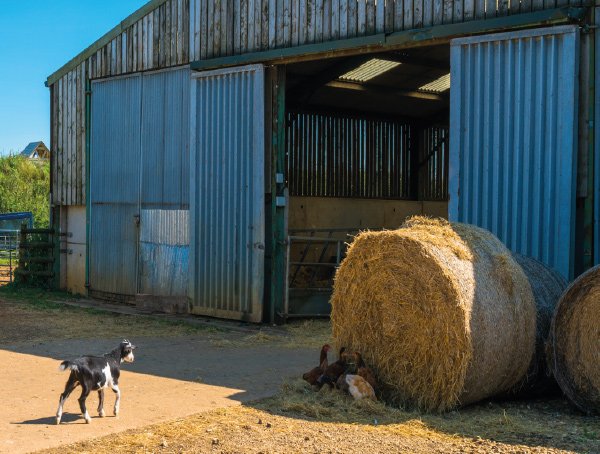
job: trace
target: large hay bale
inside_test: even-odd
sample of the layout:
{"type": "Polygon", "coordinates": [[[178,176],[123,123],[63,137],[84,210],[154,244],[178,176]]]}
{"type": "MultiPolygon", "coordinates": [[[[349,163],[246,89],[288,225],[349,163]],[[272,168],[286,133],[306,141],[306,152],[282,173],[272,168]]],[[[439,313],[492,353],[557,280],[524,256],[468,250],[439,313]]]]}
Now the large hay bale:
{"type": "Polygon", "coordinates": [[[386,399],[398,404],[405,404],[429,411],[442,411],[474,402],[509,390],[524,377],[533,355],[535,342],[535,302],[529,283],[521,268],[498,239],[488,231],[470,225],[449,223],[443,220],[416,217],[410,219],[399,230],[361,233],[355,239],[337,273],[332,300],[332,320],[333,334],[338,346],[345,346],[361,352],[366,362],[373,367],[384,389],[386,399]]]}
{"type": "Polygon", "coordinates": [[[535,352],[525,378],[512,389],[510,394],[517,397],[540,397],[559,393],[560,389],[547,365],[545,347],[549,337],[551,321],[559,299],[567,286],[567,281],[557,272],[536,259],[518,254],[512,255],[522,268],[530,283],[536,303],[536,343],[535,352]]]}
{"type": "Polygon", "coordinates": [[[583,411],[590,414],[600,414],[600,265],[589,270],[574,281],[561,296],[553,318],[550,333],[548,359],[553,373],[564,394],[579,408],[583,411]]]}

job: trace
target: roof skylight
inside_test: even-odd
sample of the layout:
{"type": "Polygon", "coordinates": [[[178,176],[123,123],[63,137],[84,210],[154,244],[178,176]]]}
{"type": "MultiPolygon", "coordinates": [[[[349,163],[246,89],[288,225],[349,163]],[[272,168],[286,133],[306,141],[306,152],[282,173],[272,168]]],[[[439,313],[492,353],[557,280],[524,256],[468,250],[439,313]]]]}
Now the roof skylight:
{"type": "Polygon", "coordinates": [[[418,91],[433,93],[442,93],[450,88],[450,72],[449,74],[444,75],[433,81],[418,88],[418,91]]]}
{"type": "Polygon", "coordinates": [[[401,63],[397,62],[373,58],[354,69],[346,73],[339,77],[340,80],[355,82],[366,82],[400,65],[401,63]]]}

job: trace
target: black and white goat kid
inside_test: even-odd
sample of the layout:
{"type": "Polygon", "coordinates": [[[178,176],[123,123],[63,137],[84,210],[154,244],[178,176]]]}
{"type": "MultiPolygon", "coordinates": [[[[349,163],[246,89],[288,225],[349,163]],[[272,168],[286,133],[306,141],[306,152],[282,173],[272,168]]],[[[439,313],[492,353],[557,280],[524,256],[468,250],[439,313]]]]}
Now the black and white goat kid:
{"type": "Polygon", "coordinates": [[[74,389],[80,385],[82,389],[81,397],[78,399],[81,411],[87,424],[91,422],[86,406],[86,400],[91,391],[98,391],[99,397],[98,413],[101,418],[105,416],[103,407],[104,399],[104,390],[109,387],[116,395],[113,415],[118,416],[121,394],[118,384],[121,363],[134,361],[133,351],[136,347],[127,340],[123,340],[117,348],[102,356],[83,356],[71,361],[63,361],[58,369],[63,371],[68,369],[71,371],[64,391],[60,396],[59,404],[56,416],[56,423],[60,424],[64,403],[74,389]]]}

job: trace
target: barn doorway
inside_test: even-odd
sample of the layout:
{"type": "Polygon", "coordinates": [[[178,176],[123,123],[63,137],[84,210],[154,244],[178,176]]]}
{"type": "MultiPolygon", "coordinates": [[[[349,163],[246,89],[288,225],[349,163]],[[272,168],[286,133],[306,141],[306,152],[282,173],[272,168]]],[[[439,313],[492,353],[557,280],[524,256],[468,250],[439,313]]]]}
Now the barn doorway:
{"type": "Polygon", "coordinates": [[[291,64],[286,66],[286,173],[288,193],[287,296],[283,310],[285,318],[327,315],[335,270],[345,253],[346,243],[360,230],[398,228],[409,215],[448,216],[448,187],[450,76],[450,45],[444,45],[291,64]]]}

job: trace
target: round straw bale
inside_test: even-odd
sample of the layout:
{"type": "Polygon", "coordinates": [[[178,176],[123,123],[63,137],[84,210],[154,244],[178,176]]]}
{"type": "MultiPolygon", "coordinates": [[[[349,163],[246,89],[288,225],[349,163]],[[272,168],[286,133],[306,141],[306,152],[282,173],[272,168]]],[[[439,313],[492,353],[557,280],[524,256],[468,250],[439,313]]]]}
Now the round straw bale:
{"type": "Polygon", "coordinates": [[[398,230],[360,233],[349,247],[347,254],[337,273],[332,298],[332,322],[333,334],[337,344],[361,352],[367,364],[371,365],[382,385],[385,398],[393,403],[405,404],[428,411],[443,411],[474,402],[509,390],[524,377],[533,355],[535,342],[535,302],[527,278],[506,247],[490,232],[470,225],[449,223],[445,220],[413,217],[398,230]]]}
{"type": "Polygon", "coordinates": [[[561,295],[567,287],[567,281],[557,272],[536,259],[518,254],[512,255],[522,268],[530,283],[536,303],[536,345],[534,355],[526,375],[523,380],[512,389],[509,394],[518,397],[540,397],[559,393],[560,389],[547,365],[545,347],[549,337],[550,327],[555,308],[561,295]]]}
{"type": "Polygon", "coordinates": [[[580,409],[589,414],[600,414],[600,266],[596,266],[579,277],[568,287],[559,300],[551,325],[548,353],[549,365],[560,387],[567,397],[580,409]]]}

